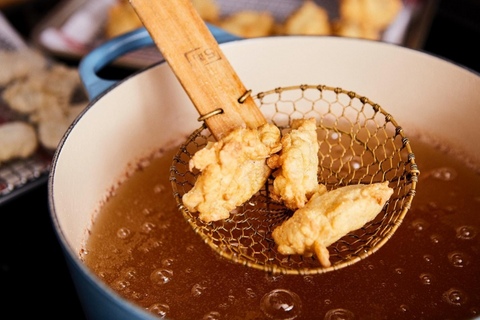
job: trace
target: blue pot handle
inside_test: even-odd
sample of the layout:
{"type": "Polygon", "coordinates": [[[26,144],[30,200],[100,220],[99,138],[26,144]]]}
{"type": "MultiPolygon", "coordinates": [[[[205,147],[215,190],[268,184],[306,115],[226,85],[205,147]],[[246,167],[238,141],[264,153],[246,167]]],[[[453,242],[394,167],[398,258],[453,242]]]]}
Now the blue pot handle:
{"type": "MultiPolygon", "coordinates": [[[[97,74],[101,69],[118,58],[129,52],[137,50],[155,44],[145,28],[140,28],[133,31],[115,38],[106,42],[92,51],[82,59],[79,65],[79,72],[81,79],[89,97],[90,101],[94,99],[121,80],[108,80],[100,78],[97,74]]],[[[218,43],[222,43],[241,39],[241,38],[228,33],[221,29],[212,25],[206,24],[218,43]]]]}

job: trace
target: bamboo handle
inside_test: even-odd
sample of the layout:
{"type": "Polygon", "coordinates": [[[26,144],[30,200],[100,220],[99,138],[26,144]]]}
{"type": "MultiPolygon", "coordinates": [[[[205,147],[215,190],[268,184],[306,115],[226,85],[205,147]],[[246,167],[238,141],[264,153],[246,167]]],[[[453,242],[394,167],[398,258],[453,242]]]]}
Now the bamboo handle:
{"type": "Polygon", "coordinates": [[[189,96],[201,116],[206,115],[216,110],[223,110],[224,113],[207,118],[206,124],[217,140],[233,129],[241,127],[256,128],[267,122],[253,100],[250,96],[242,103],[237,100],[245,94],[247,90],[230,64],[220,49],[216,41],[194,8],[189,0],[130,0],[131,4],[189,96]]]}

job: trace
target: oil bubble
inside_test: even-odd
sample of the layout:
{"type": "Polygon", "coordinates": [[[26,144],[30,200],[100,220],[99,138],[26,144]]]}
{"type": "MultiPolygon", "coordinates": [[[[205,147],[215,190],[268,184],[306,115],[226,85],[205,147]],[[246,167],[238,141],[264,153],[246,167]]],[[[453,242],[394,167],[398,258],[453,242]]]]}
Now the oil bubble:
{"type": "Polygon", "coordinates": [[[142,298],[142,294],[138,292],[134,291],[131,294],[131,298],[134,300],[140,300],[142,298]]]}
{"type": "Polygon", "coordinates": [[[419,218],[420,219],[415,219],[411,224],[411,229],[412,229],[416,232],[421,232],[425,230],[429,227],[430,224],[423,219],[419,218]]]}
{"type": "Polygon", "coordinates": [[[396,273],[400,275],[404,273],[404,269],[402,268],[396,268],[395,270],[395,274],[396,273]]]}
{"type": "Polygon", "coordinates": [[[434,258],[433,255],[429,254],[425,254],[423,257],[424,261],[428,263],[433,263],[434,258]]]}
{"type": "Polygon", "coordinates": [[[203,294],[203,292],[208,288],[202,284],[196,284],[192,287],[191,292],[192,296],[197,297],[198,297],[203,294]]]}
{"type": "Polygon", "coordinates": [[[117,232],[117,237],[124,240],[125,239],[129,238],[130,234],[131,236],[131,231],[127,228],[120,228],[117,232]]]}
{"type": "Polygon", "coordinates": [[[171,281],[173,276],[173,271],[169,269],[164,269],[160,268],[153,271],[150,275],[150,279],[154,284],[159,285],[163,285],[171,281]]]}
{"type": "Polygon", "coordinates": [[[130,282],[126,281],[127,280],[119,279],[121,280],[116,280],[113,284],[113,288],[119,291],[122,291],[126,289],[126,288],[130,286],[130,282]]]}
{"type": "Polygon", "coordinates": [[[448,254],[448,258],[450,262],[453,266],[458,268],[462,268],[468,265],[470,261],[470,257],[466,254],[462,252],[455,251],[448,254]]]}
{"type": "Polygon", "coordinates": [[[342,309],[340,308],[338,309],[333,309],[328,311],[325,316],[324,320],[351,320],[355,319],[355,317],[354,313],[346,309],[342,309]]]}
{"type": "Polygon", "coordinates": [[[220,303],[218,307],[221,309],[225,309],[224,310],[228,308],[228,304],[226,303],[222,303],[221,305],[220,303]]]}
{"type": "Polygon", "coordinates": [[[450,214],[455,213],[457,211],[457,207],[455,206],[453,206],[449,205],[451,206],[446,206],[445,209],[446,212],[450,214]]]}
{"type": "Polygon", "coordinates": [[[203,316],[202,320],[219,320],[221,316],[220,313],[219,313],[215,311],[211,311],[203,316]]]}
{"type": "Polygon", "coordinates": [[[437,244],[442,242],[443,241],[443,237],[441,235],[437,234],[432,234],[430,237],[430,241],[431,239],[432,243],[437,244]]]}
{"type": "Polygon", "coordinates": [[[453,180],[457,177],[457,173],[453,168],[445,167],[440,167],[442,168],[438,168],[431,171],[431,174],[433,178],[444,181],[449,181],[453,180]]]}
{"type": "Polygon", "coordinates": [[[305,282],[310,284],[314,284],[314,280],[313,276],[304,276],[303,278],[305,282]]]}
{"type": "Polygon", "coordinates": [[[269,318],[273,319],[286,320],[293,319],[297,318],[300,314],[302,309],[302,304],[299,296],[295,293],[288,290],[282,289],[275,289],[264,295],[261,300],[260,307],[264,314],[269,318]]]}
{"type": "Polygon", "coordinates": [[[137,271],[132,267],[125,269],[124,272],[124,273],[127,278],[132,279],[136,278],[137,274],[137,271]]]}
{"type": "Polygon", "coordinates": [[[420,279],[423,284],[428,285],[432,284],[433,278],[434,278],[432,274],[427,273],[423,273],[420,275],[420,279]]]}
{"type": "Polygon", "coordinates": [[[470,308],[470,314],[475,315],[479,315],[480,313],[480,308],[475,307],[471,307],[473,308],[470,308]]]}
{"type": "Polygon", "coordinates": [[[174,263],[174,259],[172,258],[166,258],[161,261],[162,265],[162,266],[166,267],[170,266],[174,263]]]}
{"type": "Polygon", "coordinates": [[[410,310],[409,306],[408,306],[404,304],[401,304],[399,310],[400,308],[400,311],[404,312],[408,312],[410,310]]]}
{"type": "Polygon", "coordinates": [[[469,240],[473,239],[477,234],[477,230],[472,226],[462,226],[456,229],[456,237],[460,239],[469,240]]]}
{"type": "Polygon", "coordinates": [[[265,278],[268,282],[276,282],[282,279],[283,278],[282,275],[268,274],[267,275],[266,273],[265,278]]]}
{"type": "Polygon", "coordinates": [[[142,226],[141,228],[142,232],[146,233],[150,233],[155,227],[155,224],[151,222],[145,222],[142,226]]]}
{"type": "Polygon", "coordinates": [[[457,288],[450,288],[449,290],[443,293],[443,300],[452,305],[459,306],[463,305],[467,302],[468,298],[467,294],[462,290],[457,288]]]}
{"type": "Polygon", "coordinates": [[[161,318],[165,318],[167,315],[170,309],[170,308],[167,304],[159,303],[155,303],[147,308],[148,311],[160,317],[161,318]]]}
{"type": "Polygon", "coordinates": [[[253,289],[251,288],[247,288],[246,291],[248,297],[251,298],[255,298],[257,296],[253,289]]]}
{"type": "Polygon", "coordinates": [[[161,193],[166,190],[166,187],[165,186],[161,184],[157,184],[154,188],[154,190],[153,188],[154,193],[158,194],[161,193]]]}

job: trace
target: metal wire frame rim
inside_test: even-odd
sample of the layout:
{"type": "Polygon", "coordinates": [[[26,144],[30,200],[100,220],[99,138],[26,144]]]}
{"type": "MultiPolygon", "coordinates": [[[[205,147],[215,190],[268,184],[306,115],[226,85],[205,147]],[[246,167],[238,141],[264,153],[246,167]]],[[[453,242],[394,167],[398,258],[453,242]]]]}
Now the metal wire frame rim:
{"type": "MultiPolygon", "coordinates": [[[[407,178],[410,182],[411,188],[408,194],[404,205],[398,217],[390,224],[390,228],[383,236],[381,240],[367,250],[350,255],[349,259],[332,265],[328,267],[291,269],[282,267],[272,264],[261,264],[253,262],[247,257],[240,253],[236,255],[221,250],[218,245],[214,244],[209,237],[199,231],[199,228],[196,226],[183,203],[175,181],[175,167],[173,164],[171,168],[170,180],[177,205],[178,210],[181,211],[184,217],[195,233],[219,255],[235,263],[273,274],[304,275],[323,274],[332,271],[339,270],[356,263],[362,260],[376,252],[390,239],[397,230],[403,221],[410,207],[416,192],[417,183],[420,172],[415,161],[415,157],[408,139],[403,132],[403,128],[399,126],[395,119],[380,106],[369,99],[352,91],[348,91],[338,87],[332,87],[324,85],[300,85],[298,86],[279,87],[272,90],[257,93],[257,94],[251,98],[260,100],[265,96],[269,94],[292,90],[300,89],[304,91],[308,89],[316,89],[320,91],[326,90],[333,91],[337,94],[341,93],[346,94],[352,99],[359,99],[362,103],[371,105],[375,112],[379,112],[385,116],[385,121],[393,124],[396,129],[396,134],[401,136],[402,142],[408,153],[408,161],[411,168],[407,174],[407,178]]],[[[182,145],[174,157],[174,161],[179,159],[186,146],[190,143],[203,131],[208,128],[204,122],[202,126],[193,132],[182,145]]]]}

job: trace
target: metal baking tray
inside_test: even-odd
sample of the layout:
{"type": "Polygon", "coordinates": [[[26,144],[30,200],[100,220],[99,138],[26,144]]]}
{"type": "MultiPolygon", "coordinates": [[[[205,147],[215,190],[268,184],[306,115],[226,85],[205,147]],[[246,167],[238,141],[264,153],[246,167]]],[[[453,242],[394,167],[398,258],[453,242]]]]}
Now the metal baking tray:
{"type": "MultiPolygon", "coordinates": [[[[47,181],[53,152],[39,147],[36,152],[28,158],[8,161],[0,164],[0,205],[17,196],[47,181]]],[[[26,44],[0,13],[0,50],[5,50],[14,51],[26,47],[26,44]]],[[[0,98],[0,124],[11,121],[20,120],[25,120],[22,116],[12,111],[0,98]]],[[[3,89],[4,88],[0,87],[0,97],[3,89]]]]}

